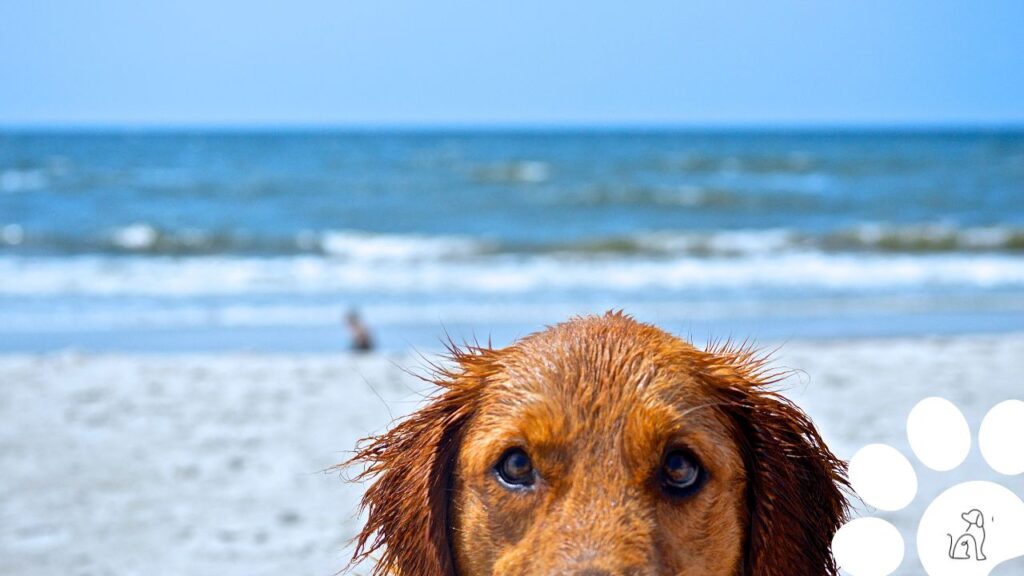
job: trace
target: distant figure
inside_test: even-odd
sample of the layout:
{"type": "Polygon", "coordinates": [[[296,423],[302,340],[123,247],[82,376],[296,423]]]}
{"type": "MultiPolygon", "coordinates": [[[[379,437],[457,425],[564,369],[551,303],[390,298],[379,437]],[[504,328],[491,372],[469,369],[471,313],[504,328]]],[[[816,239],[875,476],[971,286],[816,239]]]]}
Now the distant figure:
{"type": "Polygon", "coordinates": [[[345,317],[345,321],[349,329],[351,336],[351,347],[353,351],[360,352],[368,352],[373,350],[373,342],[369,331],[360,318],[358,312],[353,309],[348,312],[345,317]]]}

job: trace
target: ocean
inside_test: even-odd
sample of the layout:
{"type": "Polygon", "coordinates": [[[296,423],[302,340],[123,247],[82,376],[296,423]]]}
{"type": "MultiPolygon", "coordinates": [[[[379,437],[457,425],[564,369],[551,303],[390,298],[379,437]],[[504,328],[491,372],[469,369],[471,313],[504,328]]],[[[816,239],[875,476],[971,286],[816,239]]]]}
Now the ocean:
{"type": "Polygon", "coordinates": [[[1024,132],[797,131],[792,133],[671,131],[219,131],[61,131],[0,132],[0,351],[54,350],[209,351],[234,350],[327,351],[347,348],[344,313],[358,309],[383,350],[437,349],[446,338],[502,344],[574,314],[620,309],[698,341],[727,337],[768,342],[802,339],[1008,332],[1024,329],[1024,132]]]}

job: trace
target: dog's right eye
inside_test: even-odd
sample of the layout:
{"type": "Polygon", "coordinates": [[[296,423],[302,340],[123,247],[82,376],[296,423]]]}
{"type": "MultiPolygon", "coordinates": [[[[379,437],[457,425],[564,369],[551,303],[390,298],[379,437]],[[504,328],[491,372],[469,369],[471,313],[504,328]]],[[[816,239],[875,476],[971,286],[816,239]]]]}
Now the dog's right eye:
{"type": "Polygon", "coordinates": [[[511,488],[523,488],[532,486],[535,482],[536,476],[531,460],[524,450],[517,448],[506,451],[499,461],[495,469],[497,476],[502,483],[511,488]]]}

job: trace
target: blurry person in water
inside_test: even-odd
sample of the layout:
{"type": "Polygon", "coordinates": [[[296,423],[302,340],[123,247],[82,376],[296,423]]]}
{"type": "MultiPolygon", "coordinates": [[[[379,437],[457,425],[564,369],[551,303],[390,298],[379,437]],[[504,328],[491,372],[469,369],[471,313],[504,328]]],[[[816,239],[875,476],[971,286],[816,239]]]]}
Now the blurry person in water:
{"type": "Polygon", "coordinates": [[[368,329],[362,321],[357,311],[353,309],[346,313],[345,318],[345,323],[347,324],[351,337],[351,349],[356,352],[368,352],[373,350],[373,341],[368,329]]]}

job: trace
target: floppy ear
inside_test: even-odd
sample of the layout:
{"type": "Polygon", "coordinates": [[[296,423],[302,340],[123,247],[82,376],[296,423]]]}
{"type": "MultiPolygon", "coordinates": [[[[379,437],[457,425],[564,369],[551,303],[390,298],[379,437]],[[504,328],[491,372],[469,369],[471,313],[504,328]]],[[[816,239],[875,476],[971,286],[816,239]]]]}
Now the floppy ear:
{"type": "Polygon", "coordinates": [[[722,404],[735,429],[735,435],[743,455],[747,477],[747,505],[749,528],[744,571],[745,576],[834,576],[839,571],[830,551],[832,538],[847,516],[847,500],[843,492],[849,488],[846,476],[846,464],[828,449],[809,417],[787,399],[770,389],[784,374],[763,372],[765,357],[757,357],[749,347],[733,350],[724,347],[710,353],[714,359],[707,368],[707,376],[717,381],[724,398],[722,404]]]}
{"type": "Polygon", "coordinates": [[[375,576],[393,575],[454,576],[454,567],[448,532],[448,508],[452,474],[464,425],[474,411],[484,376],[481,372],[484,356],[491,351],[478,348],[461,351],[451,347],[452,357],[461,369],[457,371],[437,370],[435,383],[443,388],[443,392],[384,434],[362,440],[354,458],[341,466],[364,465],[364,469],[354,481],[372,480],[361,501],[360,510],[367,513],[367,523],[355,539],[356,547],[349,568],[377,554],[371,574],[375,576]]]}
{"type": "Polygon", "coordinates": [[[964,519],[971,523],[976,525],[979,527],[983,527],[984,521],[982,513],[978,509],[974,509],[967,513],[964,519]],[[969,516],[973,519],[968,520],[966,516],[969,516]]]}

